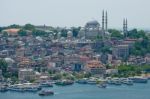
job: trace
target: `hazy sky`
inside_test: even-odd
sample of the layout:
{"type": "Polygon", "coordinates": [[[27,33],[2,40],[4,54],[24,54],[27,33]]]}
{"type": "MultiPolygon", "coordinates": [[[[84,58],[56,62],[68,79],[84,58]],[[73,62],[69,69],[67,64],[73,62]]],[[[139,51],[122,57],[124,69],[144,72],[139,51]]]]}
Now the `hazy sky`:
{"type": "Polygon", "coordinates": [[[149,28],[150,26],[150,0],[0,0],[0,26],[14,24],[18,24],[22,25],[28,23],[30,23],[36,25],[42,25],[44,24],[52,26],[65,26],[69,27],[74,26],[84,26],[86,22],[94,19],[99,21],[101,24],[101,17],[103,8],[104,9],[108,11],[108,17],[109,27],[121,28],[122,26],[122,21],[124,17],[129,19],[128,20],[129,26],[131,28],[135,27],[140,28],[149,28]]]}

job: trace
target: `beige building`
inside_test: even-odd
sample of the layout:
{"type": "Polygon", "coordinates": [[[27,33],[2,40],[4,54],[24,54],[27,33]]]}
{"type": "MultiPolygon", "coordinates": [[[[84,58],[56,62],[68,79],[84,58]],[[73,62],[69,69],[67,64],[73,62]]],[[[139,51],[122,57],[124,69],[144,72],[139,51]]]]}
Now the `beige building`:
{"type": "Polygon", "coordinates": [[[129,46],[127,45],[118,45],[113,48],[113,52],[111,53],[113,53],[113,57],[117,59],[124,59],[128,58],[129,54],[129,46]]]}
{"type": "Polygon", "coordinates": [[[24,69],[20,69],[18,74],[19,80],[23,80],[28,81],[36,79],[35,78],[35,73],[32,69],[28,69],[26,68],[24,69]]]}
{"type": "Polygon", "coordinates": [[[18,36],[18,31],[21,29],[17,29],[11,28],[13,29],[6,29],[2,31],[3,34],[7,33],[8,36],[18,36]]]}
{"type": "Polygon", "coordinates": [[[86,71],[88,71],[92,74],[102,76],[105,74],[106,68],[105,67],[100,61],[96,60],[92,60],[87,62],[85,67],[86,71]]]}

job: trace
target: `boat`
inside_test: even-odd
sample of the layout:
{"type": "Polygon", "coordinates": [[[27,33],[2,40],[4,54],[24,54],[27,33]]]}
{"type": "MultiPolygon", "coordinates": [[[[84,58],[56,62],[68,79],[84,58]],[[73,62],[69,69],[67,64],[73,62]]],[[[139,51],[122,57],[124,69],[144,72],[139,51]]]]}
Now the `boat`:
{"type": "Polygon", "coordinates": [[[97,84],[97,80],[93,78],[92,78],[88,80],[87,79],[87,84],[89,84],[93,85],[97,84]]]}
{"type": "Polygon", "coordinates": [[[58,82],[57,80],[55,84],[58,85],[64,86],[68,85],[72,85],[74,82],[70,80],[59,80],[58,82]]]}
{"type": "Polygon", "coordinates": [[[6,89],[8,88],[4,86],[0,86],[0,92],[4,92],[9,91],[6,89]]]}
{"type": "Polygon", "coordinates": [[[148,81],[148,79],[143,77],[131,77],[128,79],[133,80],[134,83],[147,83],[148,81]]]}
{"type": "Polygon", "coordinates": [[[39,87],[29,87],[24,89],[26,92],[36,92],[42,89],[39,87]]]}
{"type": "Polygon", "coordinates": [[[10,91],[23,92],[36,92],[42,89],[41,87],[36,84],[28,83],[24,83],[22,84],[17,84],[9,86],[8,89],[10,91]]]}
{"type": "Polygon", "coordinates": [[[126,78],[125,78],[121,80],[122,83],[128,85],[133,85],[133,80],[126,78]]]}
{"type": "Polygon", "coordinates": [[[48,82],[44,82],[46,83],[40,83],[40,87],[53,87],[52,83],[48,82]]]}
{"type": "Polygon", "coordinates": [[[121,85],[122,84],[119,78],[113,78],[115,79],[110,79],[106,82],[109,84],[114,85],[121,85]]]}
{"type": "Polygon", "coordinates": [[[19,87],[15,86],[11,86],[7,88],[9,89],[7,90],[11,91],[22,92],[26,91],[24,89],[24,88],[19,87]]]}
{"type": "Polygon", "coordinates": [[[39,92],[39,95],[42,96],[54,95],[54,92],[49,90],[41,90],[43,91],[39,92]]]}
{"type": "Polygon", "coordinates": [[[107,84],[106,83],[103,83],[96,85],[100,88],[106,88],[107,86],[107,84]]]}
{"type": "Polygon", "coordinates": [[[87,84],[87,80],[85,79],[79,79],[81,80],[77,80],[76,83],[83,84],[87,84]]]}

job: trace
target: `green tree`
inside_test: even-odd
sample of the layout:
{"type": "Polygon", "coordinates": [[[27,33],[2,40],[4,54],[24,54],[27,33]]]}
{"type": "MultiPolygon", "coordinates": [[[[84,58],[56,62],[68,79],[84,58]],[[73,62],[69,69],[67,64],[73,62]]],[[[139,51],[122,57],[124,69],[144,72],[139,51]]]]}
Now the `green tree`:
{"type": "Polygon", "coordinates": [[[3,29],[2,26],[1,28],[0,26],[0,33],[3,29]]]}
{"type": "Polygon", "coordinates": [[[4,37],[8,37],[8,33],[6,32],[4,32],[3,35],[4,37]]]}
{"type": "Polygon", "coordinates": [[[139,41],[135,42],[135,43],[130,51],[130,54],[137,56],[143,56],[148,53],[150,52],[150,43],[148,38],[146,38],[141,41],[139,41]]]}
{"type": "Polygon", "coordinates": [[[43,31],[39,30],[33,30],[32,35],[37,36],[45,36],[47,33],[43,31]]]}
{"type": "Polygon", "coordinates": [[[101,48],[101,52],[104,53],[111,53],[110,47],[109,46],[105,46],[101,48]]]}
{"type": "Polygon", "coordinates": [[[21,28],[21,26],[16,24],[15,24],[8,26],[8,28],[21,28]]]}
{"type": "Polygon", "coordinates": [[[128,34],[128,37],[131,38],[136,38],[134,39],[141,38],[147,38],[145,31],[142,30],[138,31],[136,30],[138,29],[132,29],[134,30],[130,30],[128,34]]]}
{"type": "Polygon", "coordinates": [[[2,75],[5,77],[7,73],[7,69],[8,65],[6,61],[4,59],[0,59],[0,68],[2,71],[2,75]]]}
{"type": "Polygon", "coordinates": [[[67,31],[68,33],[67,29],[62,29],[61,32],[61,36],[63,37],[67,37],[67,31]]]}
{"type": "Polygon", "coordinates": [[[27,34],[26,30],[20,29],[22,30],[18,31],[18,34],[21,36],[27,36],[27,34]]]}
{"type": "Polygon", "coordinates": [[[123,37],[123,36],[120,31],[119,31],[115,29],[109,29],[108,32],[111,33],[111,37],[118,38],[118,39],[122,39],[123,37]]]}
{"type": "Polygon", "coordinates": [[[81,28],[82,27],[79,27],[75,28],[77,27],[72,27],[73,36],[76,37],[77,37],[78,34],[81,28]]]}
{"type": "Polygon", "coordinates": [[[26,25],[22,28],[26,30],[31,30],[31,31],[35,30],[35,26],[31,24],[24,24],[26,25]]]}
{"type": "Polygon", "coordinates": [[[121,65],[117,67],[119,75],[117,76],[122,77],[127,77],[131,76],[140,75],[142,70],[139,66],[127,65],[121,65]]]}

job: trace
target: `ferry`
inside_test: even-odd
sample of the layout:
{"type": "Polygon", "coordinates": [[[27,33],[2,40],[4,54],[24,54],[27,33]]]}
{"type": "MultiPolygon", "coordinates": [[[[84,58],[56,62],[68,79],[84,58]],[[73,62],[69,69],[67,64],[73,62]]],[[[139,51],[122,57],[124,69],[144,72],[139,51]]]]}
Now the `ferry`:
{"type": "Polygon", "coordinates": [[[122,84],[119,78],[115,78],[107,80],[108,85],[109,84],[116,85],[121,85],[122,84]]]}
{"type": "Polygon", "coordinates": [[[148,81],[148,79],[143,77],[139,77],[138,76],[134,77],[131,77],[128,79],[133,80],[134,83],[147,83],[148,81]]]}
{"type": "Polygon", "coordinates": [[[10,91],[23,92],[36,92],[42,89],[36,84],[28,83],[24,83],[22,84],[17,84],[9,86],[8,89],[10,91]]]}
{"type": "Polygon", "coordinates": [[[129,85],[133,85],[133,80],[126,78],[121,78],[121,82],[124,84],[129,85]]]}
{"type": "Polygon", "coordinates": [[[9,92],[10,91],[22,92],[26,91],[24,89],[19,87],[13,86],[9,87],[8,88],[9,92]]]}

